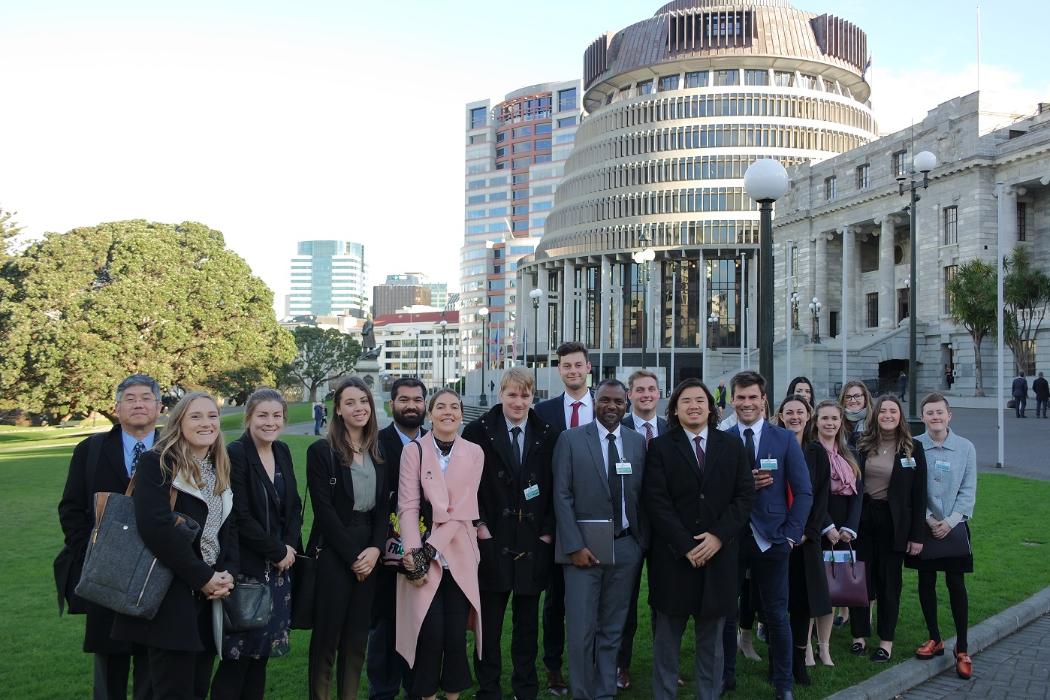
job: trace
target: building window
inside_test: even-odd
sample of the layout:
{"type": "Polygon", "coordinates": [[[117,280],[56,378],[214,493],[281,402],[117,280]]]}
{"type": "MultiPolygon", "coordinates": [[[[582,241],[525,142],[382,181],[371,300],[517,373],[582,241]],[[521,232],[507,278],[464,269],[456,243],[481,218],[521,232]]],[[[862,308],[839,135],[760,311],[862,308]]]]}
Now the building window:
{"type": "Polygon", "coordinates": [[[1024,202],[1017,202],[1017,241],[1026,241],[1027,239],[1026,225],[1027,215],[1027,204],[1024,202]]]}
{"type": "Polygon", "coordinates": [[[866,324],[868,328],[878,327],[878,293],[876,292],[866,293],[866,324]]]}
{"type": "Polygon", "coordinates": [[[647,80],[645,81],[641,81],[637,83],[637,94],[642,95],[651,94],[653,91],[653,80],[647,80]]]}
{"type": "Polygon", "coordinates": [[[680,75],[674,74],[675,75],[660,76],[658,86],[658,91],[670,91],[677,90],[679,87],[680,75]]]}
{"type": "Polygon", "coordinates": [[[685,87],[688,88],[708,87],[708,71],[696,71],[694,72],[687,72],[685,75],[685,87]]]}
{"type": "Polygon", "coordinates": [[[505,141],[507,136],[507,132],[505,131],[501,131],[497,133],[496,142],[500,143],[505,141]]]}
{"type": "Polygon", "coordinates": [[[788,71],[774,71],[774,85],[782,87],[790,87],[794,85],[794,80],[795,76],[794,72],[788,71]]]}
{"type": "Polygon", "coordinates": [[[907,149],[903,149],[892,153],[892,172],[895,178],[902,178],[907,176],[907,149]]]}
{"type": "Polygon", "coordinates": [[[1034,376],[1036,373],[1036,340],[1034,339],[1022,341],[1022,345],[1025,350],[1026,363],[1024,368],[1024,374],[1027,376],[1034,376]]]}
{"type": "Polygon", "coordinates": [[[713,84],[716,86],[722,86],[739,85],[739,70],[735,69],[730,70],[718,70],[714,71],[714,75],[713,84]]]}
{"type": "Polygon", "coordinates": [[[944,234],[943,241],[945,245],[957,244],[958,240],[958,206],[949,206],[944,208],[943,213],[944,234]]]}
{"type": "Polygon", "coordinates": [[[943,274],[944,306],[943,313],[949,316],[952,312],[952,299],[948,289],[957,272],[958,265],[950,265],[943,268],[943,274]]]}
{"type": "Polygon", "coordinates": [[[528,152],[532,151],[533,143],[530,141],[522,141],[524,142],[515,143],[512,148],[512,153],[521,153],[528,152]]]}
{"type": "Polygon", "coordinates": [[[758,85],[763,86],[769,84],[769,74],[767,70],[757,70],[747,69],[745,72],[745,85],[758,85]]]}
{"type": "Polygon", "coordinates": [[[563,128],[577,125],[578,119],[576,115],[557,119],[557,124],[558,128],[563,128]]]}
{"type": "Polygon", "coordinates": [[[570,111],[577,108],[577,90],[576,87],[558,91],[558,97],[559,111],[570,111]]]}
{"type": "Polygon", "coordinates": [[[836,176],[830,176],[824,179],[825,200],[830,201],[836,198],[836,176]]]}
{"type": "Polygon", "coordinates": [[[870,185],[869,174],[869,164],[864,164],[856,167],[856,188],[863,191],[868,189],[870,185]]]}
{"type": "Polygon", "coordinates": [[[471,129],[480,128],[485,126],[487,122],[487,109],[484,107],[479,107],[477,108],[471,108],[470,113],[471,129]]]}
{"type": "Polygon", "coordinates": [[[909,317],[910,287],[906,287],[897,290],[898,323],[909,317]]]}

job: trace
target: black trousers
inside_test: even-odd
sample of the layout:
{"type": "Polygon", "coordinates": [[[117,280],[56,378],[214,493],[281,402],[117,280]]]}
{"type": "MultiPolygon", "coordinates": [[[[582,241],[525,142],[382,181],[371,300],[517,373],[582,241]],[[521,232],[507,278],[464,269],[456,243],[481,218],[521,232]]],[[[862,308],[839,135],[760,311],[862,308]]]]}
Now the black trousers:
{"type": "MultiPolygon", "coordinates": [[[[949,595],[950,605],[957,636],[955,651],[963,653],[968,652],[968,596],[964,581],[964,574],[959,572],[945,572],[945,578],[949,595]]],[[[937,571],[918,571],[918,591],[920,603],[931,640],[942,642],[938,622],[936,583],[937,571]]]]}
{"type": "Polygon", "coordinates": [[[536,670],[536,660],[538,648],[539,610],[539,595],[524,595],[501,592],[481,591],[481,612],[483,645],[481,659],[475,657],[474,663],[479,689],[475,697],[481,700],[500,700],[503,696],[500,681],[502,668],[501,645],[504,618],[508,602],[512,604],[512,622],[511,645],[512,666],[511,685],[514,697],[520,700],[535,700],[538,693],[538,680],[536,670]]]}
{"type": "MultiPolygon", "coordinates": [[[[317,563],[317,579],[319,583],[315,598],[316,612],[309,652],[309,696],[315,700],[326,700],[330,697],[332,668],[336,665],[338,696],[341,700],[351,700],[357,697],[367,642],[377,575],[375,571],[360,583],[348,565],[329,548],[322,551],[317,563]]],[[[366,541],[371,528],[367,525],[349,526],[353,537],[366,541]]]]}
{"type": "MultiPolygon", "coordinates": [[[[893,524],[889,506],[886,502],[865,498],[864,506],[856,546],[856,552],[859,560],[865,562],[869,599],[876,601],[877,634],[882,641],[893,641],[899,614],[902,585],[903,552],[895,550],[893,524]]],[[[850,607],[850,622],[852,637],[859,638],[871,637],[870,607],[850,607]]]]}
{"type": "Polygon", "coordinates": [[[412,684],[412,696],[423,697],[435,695],[439,688],[447,692],[458,693],[470,687],[472,683],[466,647],[466,630],[470,604],[448,570],[442,572],[439,587],[419,630],[412,684]]]}
{"type": "Polygon", "coordinates": [[[211,691],[211,700],[263,700],[265,692],[267,663],[270,657],[263,657],[258,659],[250,658],[237,660],[229,659],[224,659],[220,661],[212,682],[211,691]]]}
{"type": "Polygon", "coordinates": [[[543,659],[545,667],[549,670],[561,671],[565,638],[565,588],[563,570],[563,566],[554,566],[551,572],[550,583],[545,593],[543,613],[543,636],[544,654],[543,659]]]}
{"type": "Polygon", "coordinates": [[[126,700],[129,672],[133,672],[133,700],[147,700],[151,699],[148,654],[145,648],[138,648],[134,654],[94,654],[94,667],[93,700],[126,700]]]}
{"type": "Polygon", "coordinates": [[[1023,417],[1026,409],[1027,396],[1021,397],[1015,397],[1015,413],[1016,417],[1023,417]]]}
{"type": "Polygon", "coordinates": [[[208,693],[214,656],[210,651],[201,652],[175,651],[153,648],[148,648],[148,654],[153,700],[204,700],[208,693]]]}

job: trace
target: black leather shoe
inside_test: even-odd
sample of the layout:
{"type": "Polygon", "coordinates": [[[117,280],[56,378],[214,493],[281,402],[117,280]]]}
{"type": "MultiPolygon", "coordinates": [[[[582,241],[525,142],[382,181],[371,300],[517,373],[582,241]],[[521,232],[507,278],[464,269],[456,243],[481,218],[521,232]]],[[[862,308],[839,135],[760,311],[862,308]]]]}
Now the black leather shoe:
{"type": "Polygon", "coordinates": [[[866,645],[861,642],[854,642],[851,646],[850,651],[852,655],[859,656],[863,656],[866,652],[866,645]]]}
{"type": "Polygon", "coordinates": [[[891,658],[891,653],[880,647],[873,651],[870,658],[873,663],[887,663],[891,658]]]}

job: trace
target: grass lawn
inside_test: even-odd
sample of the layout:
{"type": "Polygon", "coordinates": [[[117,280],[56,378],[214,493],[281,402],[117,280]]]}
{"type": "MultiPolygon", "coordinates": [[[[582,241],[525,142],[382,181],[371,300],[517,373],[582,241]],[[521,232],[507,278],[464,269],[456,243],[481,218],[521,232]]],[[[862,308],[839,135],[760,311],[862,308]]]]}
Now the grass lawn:
{"type": "MultiPolygon", "coordinates": [[[[51,564],[62,543],[56,511],[73,447],[88,431],[72,428],[0,428],[0,528],[13,542],[0,553],[0,586],[4,592],[2,614],[7,632],[0,639],[0,686],[4,697],[56,699],[90,697],[91,658],[81,652],[83,619],[78,616],[57,617],[51,564]]],[[[980,474],[976,517],[972,523],[975,545],[976,573],[968,577],[972,625],[1050,585],[1050,569],[1044,564],[1048,542],[1044,524],[1050,520],[1050,483],[1023,480],[999,474],[980,474]]],[[[836,629],[831,640],[836,668],[811,668],[814,686],[796,689],[799,698],[820,698],[884,669],[850,655],[848,630],[836,629]]],[[[291,655],[271,662],[267,698],[305,698],[308,632],[294,632],[291,655]]],[[[916,575],[907,569],[894,661],[904,660],[927,637],[915,593],[916,575]]],[[[641,604],[639,611],[640,624],[633,666],[634,688],[623,697],[649,698],[651,659],[648,606],[641,604]]],[[[738,699],[771,695],[765,680],[766,664],[738,659],[738,699]]],[[[304,484],[305,450],[314,438],[307,436],[289,437],[301,488],[304,484]]],[[[946,636],[953,634],[946,596],[941,586],[941,627],[946,636]]],[[[687,678],[691,677],[691,635],[687,634],[683,646],[682,668],[687,678]]],[[[505,692],[509,693],[509,638],[504,640],[505,692]]],[[[310,407],[302,403],[290,411],[292,422],[299,422],[296,411],[310,407]]],[[[239,421],[226,427],[239,435],[239,421]]],[[[694,694],[687,688],[678,697],[689,698],[694,694]]],[[[758,642],[759,653],[766,657],[766,646],[758,642]]]]}

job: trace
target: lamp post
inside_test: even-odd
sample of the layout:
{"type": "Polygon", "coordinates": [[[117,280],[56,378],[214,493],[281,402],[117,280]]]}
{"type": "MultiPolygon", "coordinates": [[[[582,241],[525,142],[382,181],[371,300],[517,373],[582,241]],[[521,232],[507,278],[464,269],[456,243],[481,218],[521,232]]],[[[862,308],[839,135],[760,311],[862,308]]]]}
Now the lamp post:
{"type": "MultiPolygon", "coordinates": [[[[543,297],[543,290],[536,288],[528,293],[528,298],[532,300],[532,384],[535,386],[540,386],[540,301],[543,297]]],[[[537,394],[534,400],[539,402],[540,398],[537,394]]]]}
{"type": "Polygon", "coordinates": [[[812,323],[813,331],[811,341],[816,344],[820,344],[819,317],[822,307],[822,303],[814,296],[808,306],[812,317],[812,323]]]}
{"type": "Polygon", "coordinates": [[[791,293],[791,328],[797,330],[800,328],[799,322],[799,318],[800,296],[797,291],[791,293]]]}
{"type": "Polygon", "coordinates": [[[641,358],[643,370],[647,367],[647,332],[648,328],[647,311],[649,300],[649,265],[655,258],[655,251],[649,245],[649,239],[644,231],[638,240],[643,249],[635,252],[632,256],[635,263],[642,266],[643,292],[642,325],[642,354],[641,358]]]}
{"type": "Polygon", "coordinates": [[[446,387],[446,371],[445,336],[448,324],[447,320],[442,319],[439,324],[439,328],[441,347],[441,383],[442,387],[446,387]]]}
{"type": "Polygon", "coordinates": [[[914,156],[911,173],[897,177],[900,197],[905,194],[906,188],[910,195],[909,222],[910,250],[910,278],[912,282],[909,288],[909,350],[908,373],[908,422],[914,436],[925,430],[916,410],[917,382],[917,292],[918,285],[917,266],[917,204],[920,199],[918,188],[927,189],[929,182],[929,173],[937,164],[937,157],[931,151],[922,151],[914,156]]]}
{"type": "Polygon", "coordinates": [[[707,332],[706,345],[703,349],[702,358],[702,381],[708,382],[708,350],[711,349],[711,345],[717,342],[714,338],[715,333],[717,330],[718,316],[712,311],[706,319],[707,327],[712,328],[707,332]]]}
{"type": "Polygon", "coordinates": [[[487,398],[485,380],[486,367],[488,362],[487,318],[490,310],[486,307],[481,307],[477,312],[482,321],[482,360],[481,367],[482,371],[481,378],[481,390],[479,400],[479,406],[487,406],[487,398]]]}
{"type": "Polygon", "coordinates": [[[775,386],[773,363],[774,302],[773,293],[772,212],[773,203],[788,192],[789,183],[786,169],[776,159],[759,159],[748,167],[744,175],[744,189],[751,198],[759,203],[760,217],[760,238],[758,291],[759,315],[759,371],[771,389],[775,386]]]}

